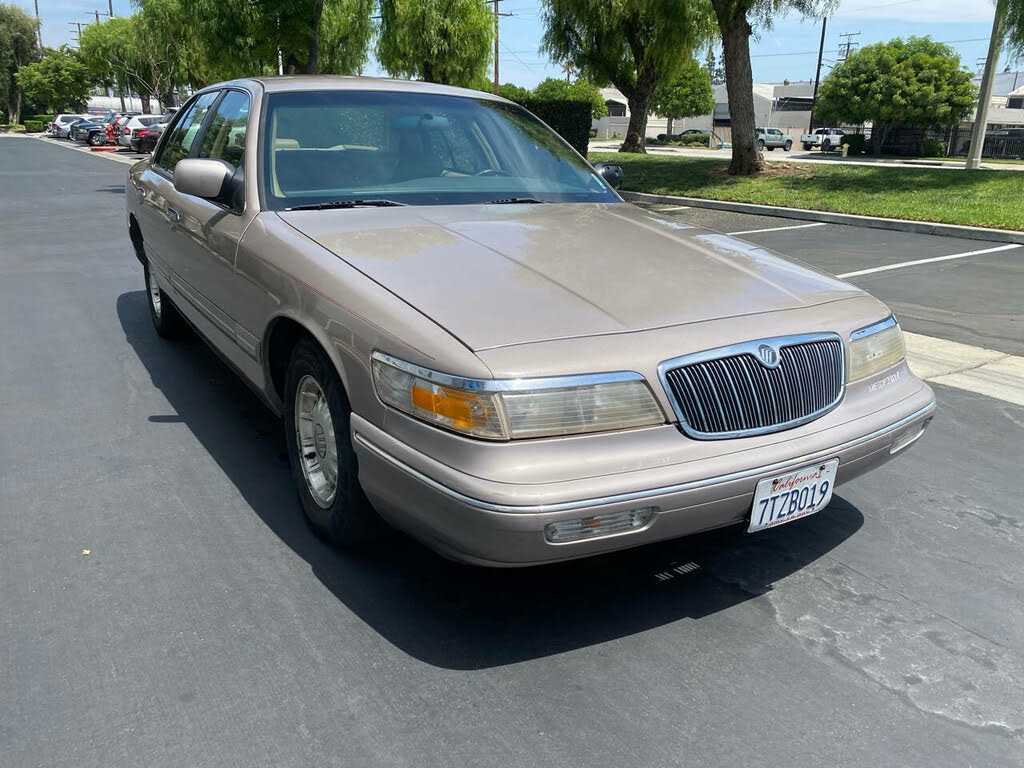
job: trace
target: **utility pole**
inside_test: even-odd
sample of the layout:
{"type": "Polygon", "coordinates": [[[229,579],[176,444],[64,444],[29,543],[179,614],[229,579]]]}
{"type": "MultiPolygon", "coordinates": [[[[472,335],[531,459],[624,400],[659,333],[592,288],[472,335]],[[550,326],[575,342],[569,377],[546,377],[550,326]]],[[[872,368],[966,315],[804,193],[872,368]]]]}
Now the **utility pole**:
{"type": "Polygon", "coordinates": [[[826,31],[827,17],[823,17],[822,20],[820,41],[819,48],[816,71],[814,82],[811,108],[808,129],[808,133],[813,132],[814,114],[818,92],[823,53],[826,36],[826,31]]]}
{"type": "Polygon", "coordinates": [[[840,37],[845,39],[840,43],[840,52],[838,62],[846,61],[856,44],[852,39],[863,34],[859,31],[854,33],[846,33],[840,34],[840,37]]]}
{"type": "Polygon", "coordinates": [[[971,143],[965,167],[969,169],[976,169],[980,167],[987,125],[987,117],[996,71],[1005,33],[1005,20],[1007,8],[1007,0],[997,0],[987,59],[982,78],[978,104],[972,129],[971,143]]]}
{"type": "Polygon", "coordinates": [[[69,25],[77,29],[71,33],[75,36],[75,40],[76,44],[80,46],[80,41],[82,29],[82,25],[81,22],[68,22],[69,25]]]}
{"type": "Polygon", "coordinates": [[[34,1],[36,24],[37,40],[40,53],[42,56],[43,45],[41,35],[41,23],[39,15],[38,0],[34,1]]]}
{"type": "Polygon", "coordinates": [[[114,15],[112,4],[112,0],[108,0],[108,16],[113,19],[114,15]]]}
{"type": "Polygon", "coordinates": [[[500,26],[500,18],[505,17],[512,16],[512,13],[499,12],[499,3],[503,0],[491,0],[493,9],[494,19],[494,45],[493,52],[494,56],[493,69],[493,93],[498,94],[500,87],[499,48],[500,42],[499,32],[500,26]]]}

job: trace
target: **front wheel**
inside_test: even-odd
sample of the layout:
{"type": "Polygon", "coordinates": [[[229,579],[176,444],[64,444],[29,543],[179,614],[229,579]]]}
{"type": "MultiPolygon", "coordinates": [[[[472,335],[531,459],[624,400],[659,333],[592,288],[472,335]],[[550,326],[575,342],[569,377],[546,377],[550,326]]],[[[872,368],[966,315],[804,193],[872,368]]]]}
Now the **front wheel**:
{"type": "Polygon", "coordinates": [[[104,139],[100,133],[94,133],[89,136],[89,143],[93,146],[100,146],[105,143],[104,139]]]}
{"type": "Polygon", "coordinates": [[[791,151],[793,143],[791,140],[787,140],[784,145],[784,151],[787,152],[791,151]]]}
{"type": "Polygon", "coordinates": [[[304,514],[316,532],[339,547],[350,549],[365,549],[380,538],[386,527],[371,505],[358,482],[358,466],[350,435],[351,409],[340,378],[326,354],[312,340],[302,339],[294,348],[286,377],[284,424],[291,468],[304,514]]]}
{"type": "Polygon", "coordinates": [[[765,148],[765,142],[762,140],[758,140],[757,144],[758,150],[763,152],[765,148]]]}

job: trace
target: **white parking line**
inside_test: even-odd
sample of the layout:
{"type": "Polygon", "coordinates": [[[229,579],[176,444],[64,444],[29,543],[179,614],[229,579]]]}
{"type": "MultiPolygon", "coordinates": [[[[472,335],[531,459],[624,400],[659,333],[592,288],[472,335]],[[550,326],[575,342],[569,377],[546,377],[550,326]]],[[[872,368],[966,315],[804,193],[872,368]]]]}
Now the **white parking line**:
{"type": "Polygon", "coordinates": [[[836,275],[840,278],[848,278],[888,271],[919,265],[957,259],[1020,248],[1021,244],[1007,244],[999,246],[956,254],[915,260],[854,271],[836,275]]]}
{"type": "Polygon", "coordinates": [[[657,209],[657,212],[662,213],[667,212],[671,212],[685,210],[689,210],[691,206],[670,206],[672,207],[661,208],[657,209]]]}
{"type": "Polygon", "coordinates": [[[828,222],[812,223],[756,229],[726,233],[732,236],[772,232],[776,231],[791,230],[827,226],[828,222]]]}
{"type": "Polygon", "coordinates": [[[928,381],[980,394],[1024,407],[1024,358],[984,348],[936,338],[904,332],[908,363],[915,374],[928,381]]]}

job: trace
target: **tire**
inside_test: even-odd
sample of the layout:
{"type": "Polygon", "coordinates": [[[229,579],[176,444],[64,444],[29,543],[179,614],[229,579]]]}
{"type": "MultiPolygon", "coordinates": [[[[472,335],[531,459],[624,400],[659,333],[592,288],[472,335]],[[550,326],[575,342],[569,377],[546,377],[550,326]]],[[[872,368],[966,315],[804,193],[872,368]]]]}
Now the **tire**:
{"type": "Polygon", "coordinates": [[[803,143],[802,146],[805,152],[806,151],[811,151],[813,147],[813,145],[808,143],[803,143]]]}
{"type": "Polygon", "coordinates": [[[764,140],[759,139],[757,143],[758,150],[763,152],[765,148],[765,144],[764,140]]]}
{"type": "Polygon", "coordinates": [[[767,147],[767,149],[769,152],[774,151],[775,147],[767,147]]]}
{"type": "Polygon", "coordinates": [[[105,142],[102,136],[98,131],[89,135],[88,143],[93,146],[100,146],[105,143],[105,142]]]}
{"type": "Polygon", "coordinates": [[[301,339],[294,348],[286,375],[283,420],[292,474],[305,517],[318,535],[343,550],[366,551],[383,537],[388,528],[369,502],[358,481],[358,466],[350,435],[351,408],[342,383],[331,361],[316,343],[309,339],[301,339]],[[336,466],[332,487],[331,470],[332,447],[336,466]]]}
{"type": "Polygon", "coordinates": [[[821,151],[823,152],[827,152],[831,151],[832,145],[830,139],[826,139],[822,142],[821,151]]]}
{"type": "Polygon", "coordinates": [[[785,152],[790,152],[794,143],[790,140],[787,140],[785,143],[783,148],[785,152]]]}
{"type": "Polygon", "coordinates": [[[169,340],[177,339],[187,336],[189,331],[187,324],[169,298],[159,287],[158,283],[151,275],[149,265],[145,264],[144,270],[147,298],[147,303],[154,328],[160,337],[169,340]]]}

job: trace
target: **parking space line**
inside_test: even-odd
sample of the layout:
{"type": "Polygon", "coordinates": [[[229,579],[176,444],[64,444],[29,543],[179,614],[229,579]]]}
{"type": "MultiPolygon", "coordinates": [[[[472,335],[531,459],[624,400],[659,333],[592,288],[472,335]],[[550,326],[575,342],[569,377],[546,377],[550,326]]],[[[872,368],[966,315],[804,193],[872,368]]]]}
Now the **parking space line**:
{"type": "Polygon", "coordinates": [[[943,256],[927,258],[870,268],[855,271],[836,275],[839,278],[843,279],[893,270],[924,264],[933,263],[970,257],[1020,248],[1021,244],[1007,244],[988,248],[943,256]]]}
{"type": "Polygon", "coordinates": [[[756,229],[732,232],[726,233],[732,236],[772,232],[776,231],[791,230],[827,226],[827,222],[812,223],[774,227],[756,229]]]}
{"type": "Polygon", "coordinates": [[[671,212],[685,210],[689,210],[691,206],[670,206],[672,207],[661,208],[657,209],[657,212],[662,213],[667,212],[671,212]]]}

